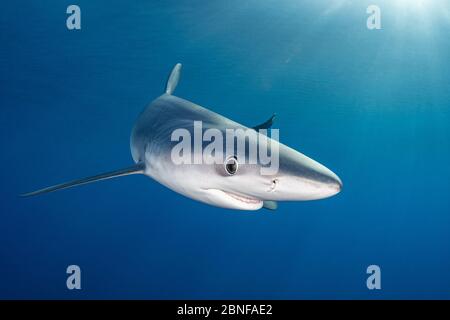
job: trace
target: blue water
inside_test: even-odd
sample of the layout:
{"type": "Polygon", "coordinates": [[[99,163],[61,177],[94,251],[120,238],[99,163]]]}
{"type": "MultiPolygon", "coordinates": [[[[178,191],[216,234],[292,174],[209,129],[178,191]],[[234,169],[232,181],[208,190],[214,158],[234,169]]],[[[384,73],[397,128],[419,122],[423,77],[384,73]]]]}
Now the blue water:
{"type": "Polygon", "coordinates": [[[66,27],[66,9],[70,2],[50,1],[4,2],[0,11],[0,136],[2,148],[0,178],[0,298],[430,298],[450,298],[450,1],[296,1],[292,0],[162,1],[76,1],[82,11],[82,30],[69,32],[66,27]],[[183,62],[183,73],[176,94],[249,126],[261,123],[276,111],[281,141],[328,166],[342,178],[345,187],[339,195],[322,201],[281,203],[277,211],[242,212],[211,207],[183,197],[143,176],[130,176],[32,198],[19,198],[18,194],[60,182],[130,165],[129,136],[134,121],[146,104],[162,93],[169,72],[176,62],[183,62]],[[82,289],[70,291],[66,289],[66,267],[72,263],[82,267],[82,289]],[[373,3],[381,5],[382,30],[366,29],[366,7],[373,3]],[[372,264],[381,266],[381,290],[366,289],[366,267],[372,264]]]}

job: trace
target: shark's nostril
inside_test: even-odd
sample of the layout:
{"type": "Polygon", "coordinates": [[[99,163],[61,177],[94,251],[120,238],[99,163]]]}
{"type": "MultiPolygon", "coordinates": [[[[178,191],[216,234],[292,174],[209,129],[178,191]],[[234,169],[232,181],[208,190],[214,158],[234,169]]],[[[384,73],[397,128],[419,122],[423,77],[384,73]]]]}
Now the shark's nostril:
{"type": "Polygon", "coordinates": [[[273,179],[271,183],[270,190],[270,191],[274,191],[276,188],[278,181],[278,179],[273,179]]]}

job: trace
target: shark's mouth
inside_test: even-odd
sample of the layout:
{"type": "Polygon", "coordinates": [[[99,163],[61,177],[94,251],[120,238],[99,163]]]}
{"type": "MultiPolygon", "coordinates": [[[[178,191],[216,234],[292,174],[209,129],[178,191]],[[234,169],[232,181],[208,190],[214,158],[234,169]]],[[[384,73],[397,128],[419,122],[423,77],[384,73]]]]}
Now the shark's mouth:
{"type": "Polygon", "coordinates": [[[214,201],[214,204],[223,207],[236,209],[247,210],[256,210],[260,209],[263,205],[263,201],[257,198],[252,197],[247,195],[238,194],[218,189],[207,189],[210,196],[210,200],[214,201]]]}
{"type": "Polygon", "coordinates": [[[232,193],[224,191],[221,192],[223,192],[229,196],[235,199],[244,203],[253,204],[258,204],[262,202],[261,200],[254,198],[253,198],[246,196],[239,195],[232,193]]]}

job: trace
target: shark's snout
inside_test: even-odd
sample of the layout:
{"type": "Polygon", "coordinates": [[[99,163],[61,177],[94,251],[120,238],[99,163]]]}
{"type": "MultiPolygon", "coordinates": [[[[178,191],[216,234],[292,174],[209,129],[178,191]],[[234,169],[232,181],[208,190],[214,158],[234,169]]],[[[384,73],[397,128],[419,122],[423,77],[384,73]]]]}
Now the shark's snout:
{"type": "Polygon", "coordinates": [[[333,196],[340,192],[342,190],[343,184],[340,178],[333,172],[327,168],[326,168],[325,172],[321,172],[317,181],[320,187],[319,198],[324,198],[333,196]]]}
{"type": "Polygon", "coordinates": [[[326,198],[336,195],[342,190],[343,184],[340,178],[328,168],[314,160],[303,155],[291,149],[286,149],[280,159],[280,169],[278,175],[273,179],[272,194],[271,200],[314,200],[326,198]]]}
{"type": "Polygon", "coordinates": [[[277,186],[274,193],[278,195],[279,199],[277,200],[316,200],[330,197],[335,195],[341,191],[342,187],[342,183],[339,177],[329,170],[329,174],[316,174],[312,176],[306,176],[302,175],[294,176],[295,175],[287,176],[282,176],[276,181],[277,186]]]}

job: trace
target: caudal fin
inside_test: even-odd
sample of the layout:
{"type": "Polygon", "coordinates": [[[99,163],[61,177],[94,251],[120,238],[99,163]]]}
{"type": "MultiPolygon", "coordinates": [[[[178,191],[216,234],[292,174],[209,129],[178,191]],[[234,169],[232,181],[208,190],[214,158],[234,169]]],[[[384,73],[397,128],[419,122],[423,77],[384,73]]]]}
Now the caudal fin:
{"type": "Polygon", "coordinates": [[[93,176],[75,180],[68,182],[48,187],[31,192],[20,195],[23,197],[33,196],[51,192],[76,186],[90,183],[102,180],[123,176],[134,174],[138,174],[143,173],[144,169],[144,164],[140,163],[135,165],[127,168],[114,171],[93,176]]]}

